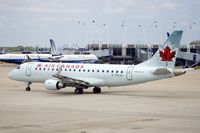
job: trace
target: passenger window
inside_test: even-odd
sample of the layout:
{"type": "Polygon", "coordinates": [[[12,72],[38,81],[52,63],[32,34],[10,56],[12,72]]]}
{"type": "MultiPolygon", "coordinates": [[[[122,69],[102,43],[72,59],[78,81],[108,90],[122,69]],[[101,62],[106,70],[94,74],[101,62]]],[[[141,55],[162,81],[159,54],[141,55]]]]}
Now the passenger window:
{"type": "Polygon", "coordinates": [[[107,70],[107,73],[109,73],[109,70],[107,70]]]}
{"type": "Polygon", "coordinates": [[[81,70],[82,69],[79,69],[79,73],[81,70]]]}
{"type": "Polygon", "coordinates": [[[123,73],[123,71],[120,72],[123,73]]]}
{"type": "Polygon", "coordinates": [[[102,70],[102,73],[104,73],[104,70],[102,70]]]}
{"type": "Polygon", "coordinates": [[[45,70],[45,69],[46,68],[42,69],[45,70]]]}
{"type": "Polygon", "coordinates": [[[94,72],[94,70],[91,71],[94,72]]]}
{"type": "Polygon", "coordinates": [[[85,72],[85,69],[82,71],[85,72]]]}
{"type": "Polygon", "coordinates": [[[99,72],[99,70],[96,71],[99,72]]]}
{"type": "Polygon", "coordinates": [[[52,68],[52,71],[54,71],[54,68],[52,68]]]}
{"type": "Polygon", "coordinates": [[[37,70],[37,68],[34,69],[37,70]]]}
{"type": "Polygon", "coordinates": [[[57,71],[59,70],[57,69],[56,69],[57,71]]]}
{"type": "Polygon", "coordinates": [[[67,71],[67,69],[64,70],[67,71]]]}
{"type": "Polygon", "coordinates": [[[76,71],[76,69],[73,70],[76,71]]]}
{"type": "Polygon", "coordinates": [[[71,69],[68,70],[71,71],[71,69]]]}
{"type": "Polygon", "coordinates": [[[90,72],[90,70],[87,71],[90,72]]]}
{"type": "Polygon", "coordinates": [[[38,69],[41,70],[41,68],[38,69]]]}
{"type": "Polygon", "coordinates": [[[113,70],[110,72],[113,73],[113,70]]]}
{"type": "Polygon", "coordinates": [[[115,72],[118,73],[118,71],[115,72]]]}

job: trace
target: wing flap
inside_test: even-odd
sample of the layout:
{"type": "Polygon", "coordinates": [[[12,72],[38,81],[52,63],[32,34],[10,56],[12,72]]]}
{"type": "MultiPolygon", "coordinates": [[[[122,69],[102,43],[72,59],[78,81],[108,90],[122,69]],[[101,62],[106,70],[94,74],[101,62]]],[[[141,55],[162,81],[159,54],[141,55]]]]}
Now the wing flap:
{"type": "Polygon", "coordinates": [[[89,87],[90,85],[90,83],[79,79],[73,78],[72,78],[58,74],[54,74],[56,75],[53,75],[53,77],[60,79],[63,83],[64,84],[67,86],[73,86],[80,85],[89,87]]]}

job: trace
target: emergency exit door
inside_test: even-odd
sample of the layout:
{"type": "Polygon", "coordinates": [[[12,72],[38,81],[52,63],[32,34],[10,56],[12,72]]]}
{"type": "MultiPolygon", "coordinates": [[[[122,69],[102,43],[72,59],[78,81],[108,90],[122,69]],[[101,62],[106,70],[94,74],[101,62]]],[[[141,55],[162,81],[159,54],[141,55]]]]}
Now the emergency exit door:
{"type": "Polygon", "coordinates": [[[132,75],[133,71],[132,73],[133,69],[133,66],[129,66],[127,70],[127,72],[126,76],[128,80],[132,80],[132,75]]]}
{"type": "Polygon", "coordinates": [[[26,69],[26,74],[27,76],[31,76],[31,68],[33,64],[32,63],[28,63],[30,64],[27,64],[26,69]]]}

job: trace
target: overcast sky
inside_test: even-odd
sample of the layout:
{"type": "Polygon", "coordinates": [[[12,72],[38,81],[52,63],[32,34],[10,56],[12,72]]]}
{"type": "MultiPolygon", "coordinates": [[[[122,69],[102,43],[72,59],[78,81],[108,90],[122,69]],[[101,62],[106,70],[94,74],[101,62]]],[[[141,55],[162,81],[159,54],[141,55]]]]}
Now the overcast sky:
{"type": "Polygon", "coordinates": [[[176,29],[180,29],[184,31],[182,43],[187,43],[193,40],[200,39],[200,0],[0,0],[0,46],[17,46],[15,45],[49,46],[49,40],[51,37],[60,48],[64,44],[68,44],[69,47],[73,44],[77,44],[83,48],[88,43],[101,41],[101,43],[120,43],[124,42],[131,43],[158,43],[163,42],[166,38],[166,32],[171,32],[176,29]]]}

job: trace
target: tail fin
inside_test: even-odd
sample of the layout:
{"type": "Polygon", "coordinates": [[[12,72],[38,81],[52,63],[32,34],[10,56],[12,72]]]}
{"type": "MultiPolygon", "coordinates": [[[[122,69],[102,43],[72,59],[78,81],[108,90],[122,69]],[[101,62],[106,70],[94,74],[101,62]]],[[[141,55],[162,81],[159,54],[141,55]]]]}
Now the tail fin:
{"type": "Polygon", "coordinates": [[[57,50],[54,42],[53,39],[50,39],[51,49],[51,53],[53,56],[62,55],[62,54],[57,51],[59,50],[57,50]]]}
{"type": "Polygon", "coordinates": [[[150,60],[147,60],[147,61],[140,64],[138,65],[141,66],[146,66],[159,67],[174,68],[176,59],[177,51],[178,53],[178,48],[180,47],[180,43],[183,31],[174,31],[168,38],[164,44],[165,45],[160,46],[160,48],[158,50],[150,60]]]}

